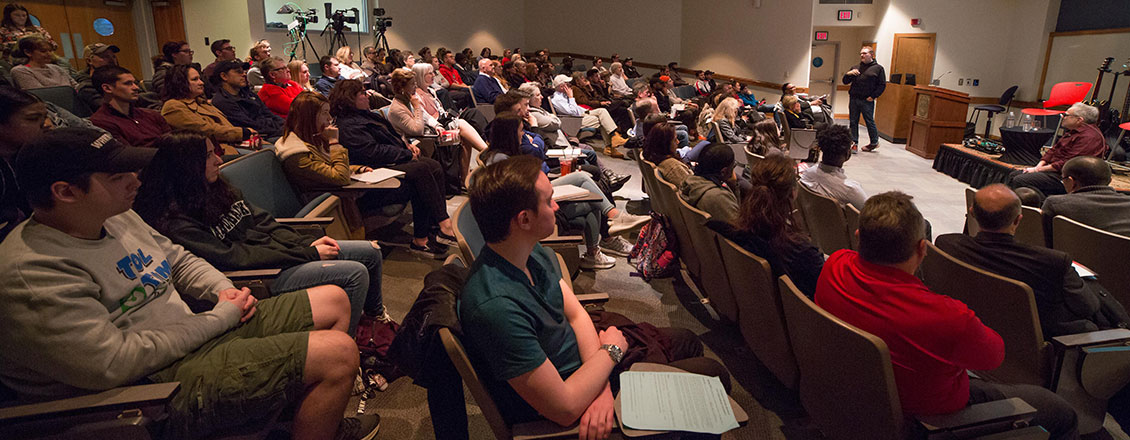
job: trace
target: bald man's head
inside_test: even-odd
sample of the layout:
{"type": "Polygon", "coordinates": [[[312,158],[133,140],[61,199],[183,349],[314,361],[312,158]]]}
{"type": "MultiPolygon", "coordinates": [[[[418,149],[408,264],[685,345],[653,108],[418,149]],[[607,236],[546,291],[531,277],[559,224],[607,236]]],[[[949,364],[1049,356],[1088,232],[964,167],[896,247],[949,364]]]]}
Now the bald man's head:
{"type": "Polygon", "coordinates": [[[1106,186],[1111,183],[1112,175],[1110,166],[1101,158],[1090,156],[1078,156],[1067,161],[1062,168],[1061,172],[1064,179],[1070,178],[1075,181],[1073,190],[1081,187],[1101,185],[1106,186]]]}
{"type": "Polygon", "coordinates": [[[992,184],[981,189],[976,192],[971,210],[974,217],[982,229],[993,232],[1003,232],[1015,223],[1021,211],[1021,202],[1018,196],[1008,187],[1002,184],[992,184]]]}

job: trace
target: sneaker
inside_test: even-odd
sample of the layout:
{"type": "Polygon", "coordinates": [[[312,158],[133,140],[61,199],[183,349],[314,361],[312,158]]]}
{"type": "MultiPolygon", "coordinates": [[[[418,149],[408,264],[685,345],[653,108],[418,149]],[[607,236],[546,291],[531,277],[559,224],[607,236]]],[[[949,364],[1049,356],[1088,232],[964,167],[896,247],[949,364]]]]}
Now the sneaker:
{"type": "Polygon", "coordinates": [[[632,215],[622,210],[618,216],[610,220],[609,234],[615,235],[642,225],[650,221],[651,217],[647,216],[632,215]]]}
{"type": "Polygon", "coordinates": [[[634,246],[622,237],[618,236],[613,236],[602,240],[601,239],[599,246],[602,252],[613,255],[627,258],[632,251],[634,246]]]}
{"type": "Polygon", "coordinates": [[[851,153],[854,154],[858,154],[859,149],[857,144],[855,143],[854,142],[851,146],[851,153]]]}
{"type": "Polygon", "coordinates": [[[418,256],[440,260],[444,259],[448,251],[448,246],[431,239],[430,238],[426,245],[418,245],[414,242],[410,242],[410,251],[418,256]]]}
{"type": "Polygon", "coordinates": [[[457,238],[455,236],[446,234],[441,231],[437,232],[435,238],[438,243],[450,246],[458,246],[457,238]]]}
{"type": "Polygon", "coordinates": [[[616,262],[615,259],[604,254],[598,249],[595,253],[591,254],[586,253],[582,258],[580,265],[581,269],[600,270],[609,269],[615,266],[616,262]]]}
{"type": "Polygon", "coordinates": [[[624,185],[631,177],[630,175],[619,175],[607,168],[602,170],[602,179],[608,187],[610,192],[615,192],[622,188],[624,185]]]}
{"type": "Polygon", "coordinates": [[[364,379],[363,374],[359,367],[358,373],[355,378],[351,392],[351,396],[356,396],[360,395],[364,392],[366,388],[364,379]]]}
{"type": "Polygon", "coordinates": [[[879,144],[872,144],[866,146],[862,148],[863,151],[868,152],[872,152],[878,148],[879,148],[879,144]]]}
{"type": "Polygon", "coordinates": [[[380,416],[376,414],[359,414],[355,416],[343,418],[339,425],[337,432],[335,436],[335,440],[370,440],[374,438],[379,430],[380,420],[380,416]]]}

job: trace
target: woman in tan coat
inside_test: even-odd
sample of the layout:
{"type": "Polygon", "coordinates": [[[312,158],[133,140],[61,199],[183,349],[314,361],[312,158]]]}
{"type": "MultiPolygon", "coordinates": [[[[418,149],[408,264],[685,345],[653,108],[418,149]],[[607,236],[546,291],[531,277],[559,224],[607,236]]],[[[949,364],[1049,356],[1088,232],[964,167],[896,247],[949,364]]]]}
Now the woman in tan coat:
{"type": "MultiPolygon", "coordinates": [[[[226,117],[204,97],[204,82],[199,72],[192,65],[180,64],[170,68],[165,80],[165,102],[160,113],[173,129],[184,129],[200,132],[211,138],[218,147],[223,150],[221,154],[239,154],[235,149],[243,141],[248,140],[257,133],[254,129],[232,125],[226,117]]],[[[258,143],[245,146],[253,149],[259,149],[258,143]]]]}

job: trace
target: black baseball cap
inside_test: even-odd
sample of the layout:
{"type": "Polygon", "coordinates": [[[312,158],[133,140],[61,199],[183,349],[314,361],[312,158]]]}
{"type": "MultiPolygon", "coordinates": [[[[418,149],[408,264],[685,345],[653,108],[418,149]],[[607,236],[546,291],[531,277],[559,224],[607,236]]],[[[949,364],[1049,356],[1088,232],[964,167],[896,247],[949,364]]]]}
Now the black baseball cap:
{"type": "MultiPolygon", "coordinates": [[[[210,80],[214,83],[220,83],[220,75],[236,68],[241,68],[245,71],[250,68],[250,64],[237,59],[233,60],[226,60],[218,62],[214,68],[210,80]]],[[[265,71],[263,76],[266,76],[265,71]]]]}
{"type": "Polygon", "coordinates": [[[21,148],[17,155],[15,167],[19,185],[25,191],[49,186],[56,182],[63,181],[85,173],[97,172],[116,173],[137,171],[146,166],[155,154],[156,149],[150,148],[126,146],[107,133],[92,128],[59,128],[46,132],[36,140],[21,148]]]}

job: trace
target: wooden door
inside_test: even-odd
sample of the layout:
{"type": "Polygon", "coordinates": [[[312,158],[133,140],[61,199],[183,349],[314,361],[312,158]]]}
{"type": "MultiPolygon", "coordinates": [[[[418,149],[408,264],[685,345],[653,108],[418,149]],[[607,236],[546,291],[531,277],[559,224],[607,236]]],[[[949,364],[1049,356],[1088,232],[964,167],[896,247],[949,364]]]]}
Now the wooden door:
{"type": "Polygon", "coordinates": [[[119,65],[135,73],[141,73],[141,63],[136,34],[134,30],[131,6],[111,6],[100,0],[64,0],[77,62],[73,63],[77,69],[86,69],[86,61],[81,59],[83,48],[91,43],[103,43],[117,46],[121,50],[117,55],[119,65]],[[99,28],[102,33],[109,33],[109,35],[102,35],[96,31],[95,21],[101,19],[105,20],[99,28]],[[107,20],[112,26],[112,30],[105,26],[107,20]]]}
{"type": "Polygon", "coordinates": [[[829,99],[834,99],[835,86],[839,80],[837,73],[839,71],[837,55],[839,47],[839,43],[812,44],[808,94],[815,96],[828,95],[829,99]]]}
{"type": "MultiPolygon", "coordinates": [[[[154,4],[152,8],[156,34],[156,47],[160,48],[165,42],[174,41],[186,41],[186,33],[181,0],[169,0],[162,2],[162,5],[154,4]]],[[[204,53],[202,58],[208,59],[212,58],[209,48],[205,47],[203,51],[204,53]]],[[[196,56],[202,56],[198,52],[196,56]]],[[[194,50],[200,50],[199,47],[194,50]]]]}
{"type": "Polygon", "coordinates": [[[936,33],[916,33],[914,34],[894,34],[894,40],[891,66],[887,70],[887,74],[904,74],[915,74],[917,85],[929,85],[932,79],[934,65],[936,33]]]}
{"type": "Polygon", "coordinates": [[[65,7],[62,0],[36,0],[20,2],[29,10],[29,21],[42,27],[49,32],[52,38],[59,46],[55,53],[60,57],[73,58],[73,52],[70,47],[70,42],[69,38],[70,32],[67,20],[65,7]]]}

